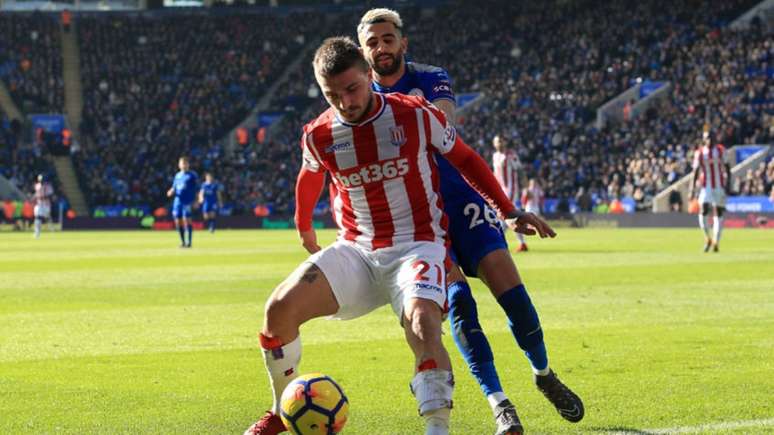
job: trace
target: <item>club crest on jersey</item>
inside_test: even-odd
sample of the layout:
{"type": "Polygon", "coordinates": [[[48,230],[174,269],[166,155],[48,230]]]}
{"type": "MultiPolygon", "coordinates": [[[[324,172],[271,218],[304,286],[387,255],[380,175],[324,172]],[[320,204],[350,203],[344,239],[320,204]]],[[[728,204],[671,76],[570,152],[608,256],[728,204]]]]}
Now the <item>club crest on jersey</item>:
{"type": "Polygon", "coordinates": [[[393,127],[390,127],[391,141],[392,145],[397,147],[401,146],[406,143],[407,140],[405,134],[403,126],[397,126],[393,127]]]}
{"type": "Polygon", "coordinates": [[[445,128],[443,141],[444,147],[449,148],[453,145],[456,139],[456,130],[453,126],[449,125],[445,128]]]}

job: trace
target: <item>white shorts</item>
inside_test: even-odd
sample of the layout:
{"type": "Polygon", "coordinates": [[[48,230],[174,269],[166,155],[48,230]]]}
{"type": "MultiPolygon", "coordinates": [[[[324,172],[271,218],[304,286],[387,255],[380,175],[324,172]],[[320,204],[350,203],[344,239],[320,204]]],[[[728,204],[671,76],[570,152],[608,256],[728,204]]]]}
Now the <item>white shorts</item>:
{"type": "Polygon", "coordinates": [[[39,204],[34,206],[34,215],[35,217],[46,218],[50,218],[50,206],[48,205],[43,204],[39,204]]]}
{"type": "Polygon", "coordinates": [[[344,320],[358,318],[388,303],[402,321],[404,304],[411,298],[420,298],[434,301],[442,309],[446,309],[446,290],[444,261],[446,257],[446,249],[440,244],[429,242],[413,242],[369,252],[347,241],[338,241],[309,257],[307,262],[315,264],[325,275],[332,288],[335,297],[339,305],[339,311],[329,318],[344,320]]]}
{"type": "Polygon", "coordinates": [[[699,193],[698,202],[702,204],[708,203],[714,206],[725,207],[726,203],[726,194],[724,189],[720,188],[702,188],[699,193]]]}

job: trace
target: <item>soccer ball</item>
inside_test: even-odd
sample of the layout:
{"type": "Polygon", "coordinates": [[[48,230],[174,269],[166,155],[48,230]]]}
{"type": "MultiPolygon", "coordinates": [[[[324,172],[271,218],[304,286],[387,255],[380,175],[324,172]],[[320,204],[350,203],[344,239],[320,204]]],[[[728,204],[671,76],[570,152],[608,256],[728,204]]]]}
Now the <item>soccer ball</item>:
{"type": "Polygon", "coordinates": [[[292,434],[299,435],[328,435],[340,433],[347,420],[349,404],[348,400],[340,386],[331,378],[320,373],[312,373],[297,377],[285,388],[281,397],[280,417],[285,425],[292,434]]]}

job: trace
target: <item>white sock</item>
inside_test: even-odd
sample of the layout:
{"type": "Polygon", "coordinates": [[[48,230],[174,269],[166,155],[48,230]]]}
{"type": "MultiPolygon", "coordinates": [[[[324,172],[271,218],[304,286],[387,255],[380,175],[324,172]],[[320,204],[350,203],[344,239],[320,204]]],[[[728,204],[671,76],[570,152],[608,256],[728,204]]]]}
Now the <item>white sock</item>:
{"type": "Polygon", "coordinates": [[[419,371],[411,381],[411,389],[416,398],[420,415],[424,416],[426,423],[426,435],[448,435],[448,430],[454,383],[453,375],[451,371],[436,368],[419,371]]]}
{"type": "Polygon", "coordinates": [[[517,238],[521,244],[525,244],[525,242],[524,235],[520,233],[516,233],[517,237],[517,238]]]}
{"type": "Polygon", "coordinates": [[[702,230],[707,238],[711,237],[709,231],[708,226],[708,216],[700,213],[699,216],[699,225],[702,230]]]}
{"type": "Polygon", "coordinates": [[[501,391],[499,392],[492,393],[487,396],[487,400],[490,406],[493,410],[503,401],[508,399],[504,392],[501,391]]]}
{"type": "Polygon", "coordinates": [[[723,222],[724,218],[722,217],[715,216],[713,224],[714,242],[716,245],[719,244],[723,227],[723,222]]]}
{"type": "Polygon", "coordinates": [[[547,366],[543,369],[535,369],[533,366],[532,369],[534,374],[541,376],[545,376],[549,374],[550,373],[550,369],[549,366],[547,366]]]}
{"type": "Polygon", "coordinates": [[[450,412],[451,408],[442,408],[430,411],[429,411],[424,414],[424,418],[426,423],[426,435],[448,435],[449,431],[450,412]]]}
{"type": "Polygon", "coordinates": [[[279,415],[280,405],[280,398],[286,386],[294,379],[298,376],[297,369],[301,356],[301,345],[300,336],[291,342],[272,349],[263,348],[263,357],[266,368],[269,373],[274,400],[272,410],[275,414],[279,415]]]}
{"type": "Polygon", "coordinates": [[[34,224],[34,229],[35,237],[39,237],[40,236],[41,228],[41,220],[39,219],[35,219],[34,224]]]}

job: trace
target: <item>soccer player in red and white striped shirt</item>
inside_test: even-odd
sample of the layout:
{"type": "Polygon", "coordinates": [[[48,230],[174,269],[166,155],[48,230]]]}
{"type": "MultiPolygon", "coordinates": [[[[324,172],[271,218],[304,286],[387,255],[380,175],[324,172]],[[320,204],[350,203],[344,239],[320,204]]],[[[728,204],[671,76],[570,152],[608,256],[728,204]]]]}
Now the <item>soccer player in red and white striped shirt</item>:
{"type": "Polygon", "coordinates": [[[503,193],[485,161],[458,137],[454,128],[446,122],[444,113],[421,97],[375,93],[371,88],[371,70],[357,44],[347,37],[327,38],[316,52],[313,63],[316,79],[331,108],[305,126],[302,139],[303,163],[296,183],[296,224],[304,247],[313,255],[276,289],[267,302],[260,340],[274,395],[274,406],[246,433],[272,435],[286,430],[278,416],[280,394],[295,376],[301,353],[299,326],[312,318],[327,316],[342,319],[356,318],[389,303],[404,327],[407,340],[415,355],[415,375],[411,383],[420,413],[426,420],[427,435],[447,435],[453,386],[450,360],[441,340],[441,326],[446,300],[446,221],[439,192],[440,184],[434,153],[442,153],[492,204],[509,226],[518,231],[537,231],[543,238],[556,235],[541,219],[518,211],[503,193]],[[333,206],[340,231],[337,242],[321,250],[312,227],[312,212],[325,183],[326,171],[338,188],[333,206]]]}
{"type": "Polygon", "coordinates": [[[699,220],[700,227],[705,235],[705,243],[704,252],[708,252],[711,247],[714,252],[718,252],[723,223],[723,215],[725,208],[727,190],[730,179],[730,168],[726,162],[725,149],[722,144],[715,144],[710,132],[704,132],[702,140],[702,146],[695,151],[693,162],[693,170],[690,187],[690,198],[693,200],[697,181],[700,189],[698,200],[701,205],[699,220]],[[711,209],[713,213],[713,231],[711,236],[708,225],[708,217],[711,209]]]}
{"type": "Polygon", "coordinates": [[[42,222],[44,221],[48,222],[49,231],[52,231],[51,216],[51,198],[53,195],[53,188],[50,183],[47,182],[42,174],[39,174],[37,178],[37,182],[34,186],[34,193],[33,197],[35,205],[34,206],[34,238],[40,238],[42,222]]]}
{"type": "MultiPolygon", "coordinates": [[[[506,140],[499,134],[493,138],[493,145],[495,151],[492,157],[494,173],[504,192],[511,202],[516,203],[519,199],[519,172],[522,166],[520,161],[516,152],[510,149],[506,140]]],[[[523,234],[516,233],[519,243],[517,250],[518,252],[527,251],[527,246],[523,234]]]]}

